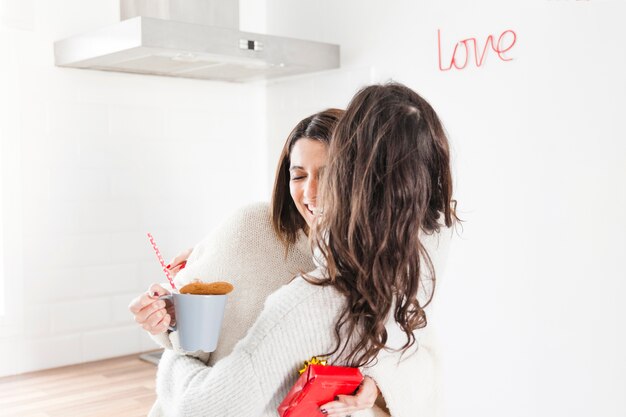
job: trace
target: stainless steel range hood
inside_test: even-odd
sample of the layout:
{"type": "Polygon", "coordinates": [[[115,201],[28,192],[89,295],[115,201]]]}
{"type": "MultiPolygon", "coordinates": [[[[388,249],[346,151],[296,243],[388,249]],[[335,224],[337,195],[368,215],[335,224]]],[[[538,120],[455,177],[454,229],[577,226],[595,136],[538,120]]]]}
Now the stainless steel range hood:
{"type": "Polygon", "coordinates": [[[120,0],[122,22],[55,42],[54,46],[56,66],[157,75],[229,81],[245,81],[274,78],[330,69],[339,68],[339,46],[330,44],[238,31],[239,17],[238,0],[120,0]]]}

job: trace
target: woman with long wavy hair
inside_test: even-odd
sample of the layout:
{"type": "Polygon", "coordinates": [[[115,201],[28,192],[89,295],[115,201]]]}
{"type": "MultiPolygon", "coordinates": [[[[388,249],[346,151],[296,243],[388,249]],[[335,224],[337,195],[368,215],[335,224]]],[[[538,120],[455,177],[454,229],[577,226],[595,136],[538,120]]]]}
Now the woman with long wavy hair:
{"type": "MultiPolygon", "coordinates": [[[[409,358],[424,357],[420,331],[427,325],[426,306],[432,301],[436,270],[424,242],[455,222],[448,142],[438,117],[430,105],[414,91],[400,84],[367,86],[354,97],[334,133],[325,170],[320,181],[320,200],[317,204],[318,217],[312,234],[320,266],[314,271],[297,277],[267,298],[264,309],[253,326],[230,354],[211,367],[187,355],[170,351],[164,354],[157,379],[158,410],[166,416],[276,416],[276,408],[295,381],[299,364],[312,356],[326,356],[330,364],[358,367],[376,383],[384,399],[387,412],[395,417],[433,415],[419,403],[420,391],[429,390],[428,383],[415,384],[416,373],[427,371],[419,363],[414,366],[409,358]]],[[[320,413],[334,417],[350,415],[354,410],[344,402],[335,401],[321,406],[320,413]]],[[[352,415],[386,415],[378,406],[352,415]]]]}
{"type": "MultiPolygon", "coordinates": [[[[452,181],[449,163],[449,146],[439,118],[430,105],[415,92],[399,84],[367,87],[354,98],[335,131],[320,192],[324,214],[318,222],[318,246],[326,262],[328,277],[313,282],[332,286],[346,297],[347,301],[336,325],[336,335],[345,334],[356,342],[349,350],[347,360],[352,366],[363,366],[371,362],[385,345],[388,337],[384,324],[390,313],[406,337],[403,350],[415,343],[414,331],[427,325],[425,309],[432,299],[435,274],[432,262],[423,242],[423,236],[438,232],[442,226],[450,227],[456,219],[452,198],[452,181]]],[[[350,344],[342,339],[344,351],[350,344]]]]}

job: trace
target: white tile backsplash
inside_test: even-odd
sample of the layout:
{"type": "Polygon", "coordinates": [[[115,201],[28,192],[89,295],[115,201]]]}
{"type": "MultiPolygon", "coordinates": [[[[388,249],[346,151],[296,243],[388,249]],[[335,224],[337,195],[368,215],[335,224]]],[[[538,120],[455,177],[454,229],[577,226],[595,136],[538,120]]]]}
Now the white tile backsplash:
{"type": "Polygon", "coordinates": [[[109,134],[113,137],[128,138],[133,141],[142,140],[152,141],[164,138],[164,120],[166,116],[166,109],[149,106],[139,106],[117,105],[115,106],[109,106],[108,112],[109,134]]]}
{"type": "MultiPolygon", "coordinates": [[[[154,260],[151,259],[147,261],[139,263],[138,270],[138,279],[141,291],[147,291],[150,286],[154,283],[168,282],[158,263],[155,256],[153,254],[154,260]]],[[[167,265],[177,254],[181,251],[170,254],[169,252],[162,254],[167,265]]]]}
{"type": "Polygon", "coordinates": [[[96,132],[78,134],[79,150],[77,160],[77,164],[79,168],[92,169],[107,169],[110,178],[110,171],[121,169],[127,169],[132,166],[133,162],[132,157],[128,152],[127,147],[124,146],[111,140],[111,137],[103,130],[96,132]]]}
{"type": "MultiPolygon", "coordinates": [[[[153,232],[166,260],[196,243],[237,205],[269,197],[263,178],[265,161],[258,157],[258,150],[264,148],[264,88],[262,84],[236,84],[58,68],[53,65],[51,33],[61,33],[63,24],[77,25],[53,12],[50,22],[43,22],[40,16],[51,8],[42,2],[35,2],[35,16],[29,16],[31,9],[12,2],[10,14],[25,22],[36,20],[41,26],[19,31],[0,21],[0,44],[10,57],[0,75],[12,79],[2,91],[3,107],[10,111],[0,132],[15,149],[12,176],[2,192],[7,212],[19,212],[4,229],[21,249],[20,275],[10,278],[24,292],[18,301],[10,303],[19,322],[10,338],[0,337],[1,357],[17,357],[21,359],[0,364],[0,376],[154,349],[156,345],[137,326],[127,308],[130,300],[164,277],[145,233],[153,232]],[[250,167],[246,172],[233,168],[240,160],[250,167]]],[[[96,10],[110,7],[99,1],[96,10]]]]}
{"type": "Polygon", "coordinates": [[[108,169],[72,168],[60,167],[51,170],[50,183],[50,195],[56,199],[67,201],[103,201],[109,199],[111,194],[110,183],[108,177],[108,169]]]}
{"type": "Polygon", "coordinates": [[[150,351],[162,349],[161,346],[156,343],[150,336],[147,332],[144,332],[140,333],[140,346],[142,351],[150,351]]]}
{"type": "MultiPolygon", "coordinates": [[[[53,268],[58,267],[98,265],[106,264],[110,262],[111,238],[110,234],[98,233],[72,234],[50,233],[40,233],[39,235],[31,234],[24,236],[24,244],[27,249],[25,255],[29,262],[36,262],[38,266],[49,267],[53,268]]],[[[49,221],[56,221],[52,219],[49,221]]]]}
{"type": "Polygon", "coordinates": [[[137,266],[134,262],[124,264],[110,264],[95,266],[89,266],[81,269],[81,273],[80,284],[83,289],[82,295],[87,297],[91,296],[106,295],[110,295],[122,292],[136,292],[141,290],[137,274],[137,266]]]}
{"type": "Polygon", "coordinates": [[[106,201],[98,202],[81,201],[63,204],[70,212],[75,214],[74,222],[78,231],[99,233],[112,232],[122,232],[136,228],[140,220],[139,210],[136,204],[126,200],[121,200],[107,199],[106,201]]]}
{"type": "Polygon", "coordinates": [[[51,328],[53,333],[58,334],[62,334],[80,330],[85,330],[104,327],[111,324],[111,302],[109,297],[93,298],[83,297],[76,301],[68,301],[56,304],[51,307],[51,328]]]}
{"type": "Polygon", "coordinates": [[[63,267],[51,267],[35,266],[29,265],[24,271],[24,281],[27,287],[29,288],[25,302],[27,306],[35,306],[48,303],[64,302],[79,299],[84,295],[84,288],[81,284],[82,271],[80,267],[75,266],[63,267]]]}
{"type": "Polygon", "coordinates": [[[38,338],[26,339],[20,352],[23,372],[26,372],[46,368],[57,367],[81,362],[81,337],[78,333],[73,335],[53,336],[38,338]]]}
{"type": "Polygon", "coordinates": [[[0,21],[4,25],[14,28],[26,30],[33,30],[35,26],[34,10],[35,0],[3,0],[0,4],[0,21]]]}
{"type": "Polygon", "coordinates": [[[142,291],[138,291],[130,292],[123,294],[119,294],[111,297],[111,302],[112,322],[116,325],[131,325],[135,323],[133,315],[130,312],[128,307],[129,307],[130,302],[142,292],[146,290],[146,288],[141,288],[142,291]]]}
{"type": "Polygon", "coordinates": [[[91,134],[108,133],[108,124],[109,122],[106,105],[97,103],[79,103],[65,100],[49,100],[47,107],[47,127],[49,132],[58,135],[57,138],[63,138],[62,134],[66,134],[69,132],[74,132],[87,135],[91,134]]]}
{"type": "MultiPolygon", "coordinates": [[[[0,335],[0,357],[17,359],[0,362],[0,376],[153,349],[157,346],[137,327],[127,309],[129,301],[151,284],[165,279],[144,233],[153,232],[166,260],[198,242],[237,206],[270,197],[265,177],[274,171],[273,162],[268,170],[265,153],[266,86],[262,83],[239,84],[61,68],[54,66],[53,41],[118,20],[117,2],[69,0],[60,2],[0,0],[0,49],[4,64],[0,66],[0,129],[3,168],[3,205],[5,241],[15,245],[4,250],[14,258],[5,264],[9,279],[11,317],[20,319],[7,338],[0,335]]],[[[252,11],[266,8],[256,3],[252,11]]],[[[264,27],[264,18],[255,27],[264,27]]]]}
{"type": "Polygon", "coordinates": [[[35,336],[50,335],[52,327],[51,324],[51,305],[46,303],[47,304],[35,304],[26,307],[24,312],[23,327],[24,333],[28,336],[35,336]]]}
{"type": "Polygon", "coordinates": [[[112,329],[100,330],[85,332],[82,337],[82,361],[92,361],[111,357],[120,356],[141,351],[141,338],[145,332],[137,325],[132,325],[112,329]]]}

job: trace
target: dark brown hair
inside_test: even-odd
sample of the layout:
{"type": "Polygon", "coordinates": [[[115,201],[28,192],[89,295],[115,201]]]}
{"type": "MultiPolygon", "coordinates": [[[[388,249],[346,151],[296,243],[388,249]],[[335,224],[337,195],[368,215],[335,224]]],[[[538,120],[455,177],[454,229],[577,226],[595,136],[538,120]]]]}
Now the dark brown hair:
{"type": "Polygon", "coordinates": [[[308,228],[304,219],[297,209],[290,194],[290,176],[289,172],[291,151],[298,139],[307,138],[329,144],[333,130],[345,111],[337,109],[328,109],[305,118],[298,123],[287,138],[278,162],[273,190],[271,208],[271,219],[274,230],[283,243],[288,247],[296,242],[299,229],[308,233],[308,228]]]}
{"type": "Polygon", "coordinates": [[[443,223],[449,227],[457,220],[453,204],[448,140],[437,114],[425,100],[409,88],[397,83],[366,87],[356,94],[336,128],[330,145],[328,162],[319,187],[323,213],[319,221],[315,240],[327,262],[327,278],[312,283],[333,286],[348,299],[335,327],[337,345],[330,355],[338,352],[348,366],[363,366],[372,362],[387,340],[385,323],[390,313],[408,338],[401,350],[405,351],[415,343],[414,330],[427,326],[424,307],[431,302],[434,289],[435,272],[429,256],[421,240],[421,234],[438,232],[443,223]],[[423,286],[425,277],[434,281],[430,291],[423,286]],[[418,292],[427,291],[426,298],[418,297],[418,292]]]}

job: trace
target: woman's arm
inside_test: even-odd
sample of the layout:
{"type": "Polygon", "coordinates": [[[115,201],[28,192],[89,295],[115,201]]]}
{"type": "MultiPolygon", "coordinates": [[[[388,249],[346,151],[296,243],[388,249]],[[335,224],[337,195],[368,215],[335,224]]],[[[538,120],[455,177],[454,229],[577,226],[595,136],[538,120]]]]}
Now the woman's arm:
{"type": "Polygon", "coordinates": [[[246,336],[236,345],[231,354],[223,358],[210,368],[197,359],[166,350],[160,364],[157,379],[158,406],[163,410],[162,415],[191,417],[208,415],[213,416],[254,417],[268,410],[275,410],[297,378],[297,369],[306,358],[328,351],[332,344],[332,328],[341,300],[336,297],[329,297],[327,291],[320,287],[312,286],[299,278],[270,296],[261,314],[246,336]]]}
{"type": "Polygon", "coordinates": [[[196,358],[179,354],[173,351],[165,351],[161,359],[157,380],[158,405],[163,410],[161,414],[169,417],[182,416],[186,417],[203,416],[236,416],[247,417],[261,415],[266,402],[259,384],[259,378],[255,378],[255,370],[249,356],[242,352],[234,353],[218,362],[214,367],[209,367],[196,358]]]}
{"type": "Polygon", "coordinates": [[[419,336],[417,345],[401,356],[398,352],[380,352],[374,365],[368,368],[363,368],[363,374],[372,378],[379,389],[392,416],[397,417],[412,417],[440,415],[439,380],[439,362],[437,341],[433,329],[427,328],[418,331],[419,336]]]}

